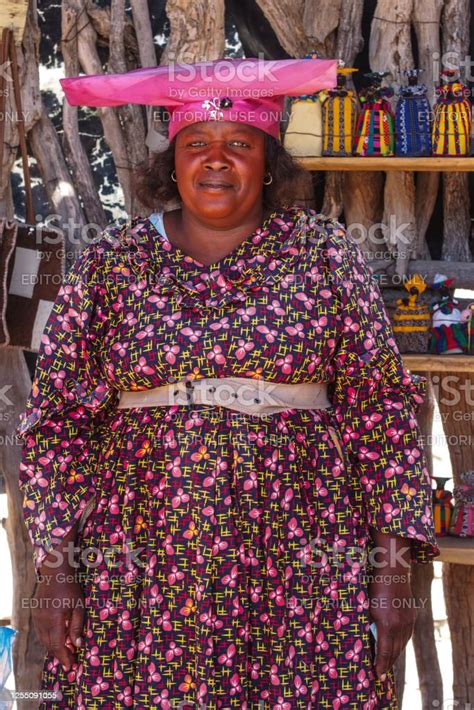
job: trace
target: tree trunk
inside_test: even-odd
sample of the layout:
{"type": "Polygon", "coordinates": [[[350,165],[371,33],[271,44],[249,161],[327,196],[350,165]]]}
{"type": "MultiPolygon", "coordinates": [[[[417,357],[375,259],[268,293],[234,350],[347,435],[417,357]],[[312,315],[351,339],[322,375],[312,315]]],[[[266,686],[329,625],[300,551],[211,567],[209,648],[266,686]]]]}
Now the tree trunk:
{"type": "Polygon", "coordinates": [[[321,53],[322,56],[334,56],[335,52],[336,30],[339,24],[342,0],[318,0],[316,3],[310,0],[306,0],[303,15],[303,25],[305,33],[311,40],[311,48],[321,53]]]}
{"type": "MultiPolygon", "coordinates": [[[[414,648],[419,678],[419,683],[422,699],[422,710],[433,710],[433,699],[439,700],[439,707],[443,707],[443,685],[441,672],[439,664],[435,640],[431,591],[434,572],[434,568],[432,562],[427,564],[416,564],[412,566],[412,594],[418,604],[418,611],[412,640],[414,648]]],[[[431,440],[435,402],[433,387],[429,373],[424,373],[428,380],[427,395],[417,418],[421,434],[425,443],[423,447],[428,470],[433,476],[433,454],[431,440]]]]}
{"type": "MultiPolygon", "coordinates": [[[[342,0],[339,10],[339,26],[337,36],[336,56],[344,61],[347,66],[352,66],[357,56],[363,47],[362,27],[363,5],[363,0],[342,0]]],[[[349,195],[358,190],[359,181],[356,173],[338,171],[326,172],[326,177],[323,212],[329,216],[340,218],[345,205],[344,194],[349,195]]],[[[377,179],[375,173],[367,173],[367,184],[369,192],[375,192],[377,188],[377,179]]],[[[352,201],[351,217],[357,222],[361,213],[357,211],[357,205],[352,201]]],[[[352,76],[348,76],[347,86],[357,94],[353,82],[352,76]]],[[[349,218],[348,208],[345,212],[346,224],[349,218]]]]}
{"type": "Polygon", "coordinates": [[[257,4],[261,9],[272,27],[281,45],[290,56],[298,58],[303,56],[312,49],[311,40],[306,36],[304,28],[303,21],[305,6],[305,0],[256,0],[257,4]]]}
{"type": "MultiPolygon", "coordinates": [[[[390,83],[396,92],[399,88],[402,71],[413,67],[413,59],[410,29],[410,22],[413,11],[414,0],[378,0],[372,25],[369,53],[371,69],[375,71],[391,71],[393,79],[390,83]]],[[[396,263],[397,274],[404,275],[407,271],[407,264],[413,249],[416,249],[417,239],[415,207],[415,191],[413,174],[402,172],[388,172],[385,186],[385,198],[384,221],[388,246],[394,247],[397,254],[396,263]]]]}
{"type": "MultiPolygon", "coordinates": [[[[428,0],[424,2],[414,2],[413,21],[417,39],[419,60],[419,67],[423,69],[422,79],[428,89],[428,97],[431,107],[433,107],[435,94],[434,83],[439,78],[434,76],[434,58],[440,55],[441,50],[439,24],[444,0],[428,0]]],[[[416,187],[416,220],[418,235],[417,250],[418,258],[427,259],[431,258],[426,239],[426,233],[436,204],[440,183],[440,172],[428,173],[422,172],[417,174],[416,187]]]]}
{"type": "MultiPolygon", "coordinates": [[[[453,652],[453,682],[454,698],[459,704],[474,703],[474,683],[472,669],[474,662],[474,599],[472,592],[474,577],[474,568],[466,565],[443,564],[443,584],[453,652]]],[[[469,194],[467,176],[459,173],[450,173],[443,176],[444,233],[442,254],[444,259],[450,260],[469,261],[471,257],[469,248],[470,224],[469,194]]],[[[443,15],[443,52],[454,52],[462,61],[469,54],[470,0],[445,0],[443,15]]],[[[472,446],[449,446],[455,484],[459,484],[461,472],[472,469],[472,446]]],[[[473,421],[453,421],[453,406],[449,406],[440,399],[440,410],[448,415],[443,429],[447,435],[457,436],[461,433],[471,437],[468,441],[472,441],[473,421]]],[[[460,403],[456,405],[455,411],[469,412],[472,408],[470,400],[466,402],[465,391],[472,392],[473,376],[457,373],[456,389],[462,394],[460,403]]]]}
{"type": "Polygon", "coordinates": [[[384,214],[383,218],[385,239],[389,249],[395,253],[396,271],[397,275],[404,276],[408,271],[408,261],[414,256],[417,242],[415,206],[415,186],[413,173],[407,172],[389,172],[386,176],[384,196],[384,214]]]}
{"type": "Polygon", "coordinates": [[[369,253],[368,260],[374,258],[370,253],[384,248],[384,239],[380,238],[383,212],[383,199],[384,173],[378,172],[350,172],[344,181],[343,198],[345,222],[352,235],[357,241],[360,248],[365,252],[369,253]]]}
{"type": "MultiPolygon", "coordinates": [[[[68,101],[64,101],[63,108],[63,149],[74,176],[74,183],[83,199],[84,209],[87,220],[102,227],[106,225],[107,220],[95,186],[89,161],[79,136],[78,117],[78,107],[69,105],[68,101]]],[[[67,0],[62,1],[62,41],[61,46],[64,62],[64,71],[66,76],[74,76],[80,73],[77,50],[77,13],[74,8],[68,6],[67,0]]]]}
{"type": "MultiPolygon", "coordinates": [[[[142,211],[144,206],[139,201],[134,193],[132,174],[134,170],[145,161],[147,157],[145,124],[144,119],[144,110],[140,105],[127,104],[117,108],[124,135],[128,157],[127,163],[130,171],[130,215],[142,211]]],[[[109,54],[109,72],[114,73],[124,73],[129,69],[125,57],[124,33],[125,21],[125,0],[111,0],[111,12],[109,54]]]]}
{"type": "MultiPolygon", "coordinates": [[[[31,381],[23,353],[19,348],[0,348],[0,377],[2,390],[6,392],[9,402],[3,409],[0,421],[0,433],[2,440],[9,443],[0,448],[0,468],[6,483],[8,510],[6,529],[12,562],[13,592],[12,625],[17,631],[12,651],[16,691],[37,691],[40,686],[40,674],[44,659],[43,648],[38,640],[31,621],[31,609],[28,603],[34,589],[36,578],[33,562],[32,551],[23,516],[23,498],[18,485],[18,475],[20,460],[20,446],[15,442],[14,431],[18,418],[31,386],[31,381]]],[[[30,710],[32,706],[31,701],[17,700],[17,710],[30,710]]]]}
{"type": "Polygon", "coordinates": [[[162,65],[178,61],[190,63],[206,59],[213,60],[221,58],[224,53],[225,38],[224,27],[224,0],[197,0],[190,4],[187,0],[167,0],[166,11],[170,25],[170,36],[162,58],[162,65]]]}
{"type": "MultiPolygon", "coordinates": [[[[474,566],[445,563],[443,567],[443,583],[448,621],[450,630],[453,656],[453,679],[454,699],[462,708],[467,703],[474,703],[474,680],[472,670],[474,666],[474,600],[472,592],[474,581],[474,566]]],[[[432,380],[435,385],[440,412],[443,419],[444,434],[450,443],[449,450],[455,486],[460,484],[460,474],[473,468],[472,461],[472,446],[468,444],[474,439],[474,423],[473,419],[459,421],[459,413],[472,411],[472,394],[474,386],[474,375],[470,373],[449,373],[437,372],[432,374],[432,380]]]]}
{"type": "MultiPolygon", "coordinates": [[[[445,173],[443,177],[443,197],[444,227],[442,253],[442,259],[449,261],[470,261],[472,257],[470,252],[469,243],[471,232],[470,207],[468,177],[467,173],[445,173]]],[[[465,67],[465,57],[469,54],[470,0],[445,0],[443,15],[443,53],[450,53],[450,64],[458,62],[461,67],[465,67]]]]}

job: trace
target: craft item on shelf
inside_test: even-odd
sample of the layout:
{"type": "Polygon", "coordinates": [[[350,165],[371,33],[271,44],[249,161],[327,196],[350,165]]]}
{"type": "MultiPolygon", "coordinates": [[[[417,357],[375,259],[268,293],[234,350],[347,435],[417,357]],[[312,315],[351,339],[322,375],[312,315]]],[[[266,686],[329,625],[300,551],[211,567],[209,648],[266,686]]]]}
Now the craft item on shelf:
{"type": "Polygon", "coordinates": [[[393,156],[395,149],[394,124],[394,117],[390,100],[394,93],[392,87],[382,87],[382,81],[390,72],[372,72],[364,75],[371,82],[365,91],[359,96],[362,108],[358,118],[354,146],[354,154],[358,156],[393,156]]]}
{"type": "Polygon", "coordinates": [[[358,102],[354,92],[346,87],[347,77],[358,70],[350,67],[340,66],[337,71],[338,82],[336,88],[329,90],[320,91],[320,99],[322,103],[323,142],[322,156],[351,156],[353,152],[354,137],[358,113],[358,102]]]}
{"type": "Polygon", "coordinates": [[[403,284],[409,294],[408,297],[404,297],[396,301],[396,308],[393,318],[393,330],[399,349],[401,353],[427,353],[431,333],[431,307],[426,303],[417,302],[418,297],[425,291],[427,285],[420,274],[416,274],[403,284]]]}
{"type": "Polygon", "coordinates": [[[461,321],[461,312],[458,307],[459,303],[451,294],[449,288],[455,280],[437,273],[431,287],[439,289],[440,300],[432,306],[432,322],[429,352],[437,354],[456,354],[464,352],[465,341],[465,337],[461,321]]]}
{"type": "MultiPolygon", "coordinates": [[[[313,94],[302,95],[291,100],[291,108],[289,120],[283,140],[284,147],[290,154],[296,157],[318,157],[322,155],[323,132],[322,127],[322,106],[320,98],[320,92],[313,94]]],[[[321,56],[316,52],[309,52],[304,59],[317,59],[321,56]]]]}
{"type": "Polygon", "coordinates": [[[461,311],[461,325],[463,330],[465,341],[464,350],[465,354],[474,355],[474,301],[461,311]]]}
{"type": "Polygon", "coordinates": [[[453,494],[455,503],[451,518],[451,523],[449,533],[459,537],[474,537],[474,469],[461,474],[460,479],[460,485],[454,487],[453,494]]]}
{"type": "Polygon", "coordinates": [[[436,489],[433,489],[433,506],[435,533],[439,536],[445,536],[449,534],[452,513],[453,509],[452,500],[452,493],[444,489],[445,484],[451,478],[447,477],[432,477],[436,484],[436,489]]]}
{"type": "Polygon", "coordinates": [[[397,102],[395,116],[396,152],[397,156],[415,157],[430,156],[432,151],[431,142],[431,108],[427,96],[427,89],[426,85],[418,83],[418,77],[424,71],[421,69],[411,69],[403,72],[408,79],[408,85],[401,88],[399,92],[399,98],[397,102]]]}
{"type": "Polygon", "coordinates": [[[468,97],[469,89],[461,81],[459,77],[459,71],[454,69],[446,69],[441,74],[441,84],[436,90],[437,97],[434,108],[434,118],[432,130],[432,155],[437,156],[455,157],[469,155],[470,149],[472,122],[472,114],[471,103],[468,97]]]}

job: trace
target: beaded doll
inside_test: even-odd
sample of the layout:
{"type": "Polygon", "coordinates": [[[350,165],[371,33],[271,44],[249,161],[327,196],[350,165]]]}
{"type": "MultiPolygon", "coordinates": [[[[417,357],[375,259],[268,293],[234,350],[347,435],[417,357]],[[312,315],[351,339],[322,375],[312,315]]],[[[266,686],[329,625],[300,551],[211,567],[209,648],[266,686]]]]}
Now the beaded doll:
{"type": "Polygon", "coordinates": [[[434,110],[434,118],[432,132],[432,152],[434,156],[445,156],[452,157],[469,155],[470,149],[471,129],[472,123],[471,104],[467,94],[469,90],[462,83],[459,77],[459,70],[448,69],[441,72],[442,82],[436,91],[437,98],[434,110]]]}
{"type": "MultiPolygon", "coordinates": [[[[290,154],[297,157],[306,156],[322,156],[322,106],[319,92],[312,94],[306,94],[292,99],[290,116],[283,140],[284,147],[290,154]]],[[[304,59],[317,59],[320,55],[316,52],[309,52],[304,59]]]]}
{"type": "Polygon", "coordinates": [[[327,156],[351,156],[353,152],[353,144],[358,112],[358,102],[353,91],[346,87],[347,76],[358,70],[350,67],[339,67],[337,73],[338,79],[337,88],[321,92],[323,131],[323,146],[322,155],[327,156]]]}
{"type": "Polygon", "coordinates": [[[392,87],[382,87],[382,81],[390,72],[373,72],[363,75],[371,81],[364,93],[360,95],[362,110],[358,119],[354,148],[354,154],[358,156],[394,156],[395,145],[394,134],[394,117],[389,99],[394,95],[392,87]]]}
{"type": "Polygon", "coordinates": [[[410,295],[396,301],[397,308],[393,317],[393,330],[400,352],[405,353],[415,352],[422,353],[427,353],[431,332],[431,312],[428,304],[417,302],[418,297],[426,290],[426,284],[420,274],[416,274],[404,285],[410,295]]]}
{"type": "Polygon", "coordinates": [[[423,70],[419,69],[411,69],[404,72],[408,79],[408,85],[401,88],[399,92],[399,97],[396,107],[395,123],[396,131],[396,156],[403,156],[418,157],[431,155],[431,123],[430,118],[431,110],[427,95],[427,85],[417,83],[419,76],[423,70]]]}
{"type": "Polygon", "coordinates": [[[439,354],[454,354],[463,353],[464,349],[465,339],[464,330],[461,321],[461,312],[459,308],[459,302],[451,293],[449,288],[455,280],[442,275],[437,274],[432,285],[433,289],[438,287],[441,299],[432,306],[432,325],[429,352],[439,354]]]}

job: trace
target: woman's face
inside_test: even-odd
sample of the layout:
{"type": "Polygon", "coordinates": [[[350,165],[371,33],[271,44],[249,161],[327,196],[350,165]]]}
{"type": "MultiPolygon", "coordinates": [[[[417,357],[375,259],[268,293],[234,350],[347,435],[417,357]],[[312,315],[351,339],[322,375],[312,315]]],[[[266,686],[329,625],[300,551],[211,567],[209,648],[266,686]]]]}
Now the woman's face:
{"type": "Polygon", "coordinates": [[[183,203],[183,208],[189,210],[199,219],[206,222],[214,222],[223,228],[236,226],[244,219],[261,210],[264,173],[265,173],[264,144],[264,133],[258,129],[240,123],[211,121],[197,123],[186,127],[177,134],[175,148],[175,168],[179,192],[183,203]]]}

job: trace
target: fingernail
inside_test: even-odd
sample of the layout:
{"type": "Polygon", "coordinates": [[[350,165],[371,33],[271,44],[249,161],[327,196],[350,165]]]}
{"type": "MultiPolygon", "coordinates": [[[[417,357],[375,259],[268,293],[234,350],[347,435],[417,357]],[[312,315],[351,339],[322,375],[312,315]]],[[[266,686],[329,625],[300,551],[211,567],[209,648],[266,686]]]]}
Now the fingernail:
{"type": "Polygon", "coordinates": [[[382,674],[380,677],[381,682],[385,682],[387,677],[387,674],[382,674]]]}
{"type": "Polygon", "coordinates": [[[79,637],[77,639],[76,637],[75,645],[78,647],[82,647],[82,639],[83,638],[79,637]]]}

